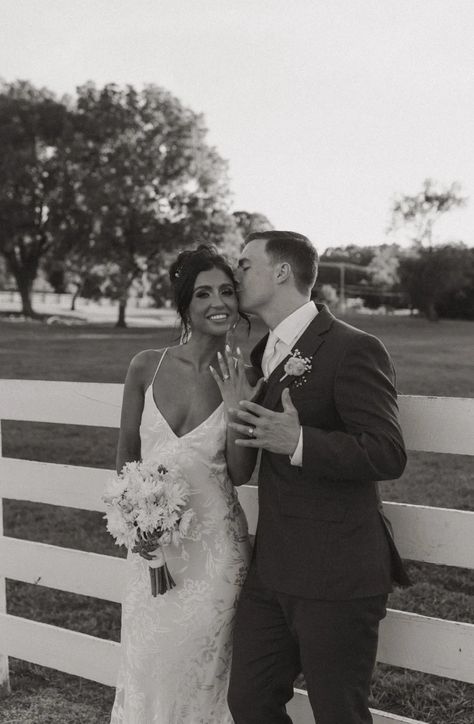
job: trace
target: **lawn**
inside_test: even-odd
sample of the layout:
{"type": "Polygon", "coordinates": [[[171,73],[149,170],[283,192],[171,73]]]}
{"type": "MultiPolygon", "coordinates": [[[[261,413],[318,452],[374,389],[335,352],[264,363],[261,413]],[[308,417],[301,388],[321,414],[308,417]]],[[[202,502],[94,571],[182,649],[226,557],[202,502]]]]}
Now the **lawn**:
{"type": "MultiPolygon", "coordinates": [[[[144,328],[124,330],[103,326],[50,327],[42,324],[0,321],[0,378],[122,382],[130,359],[138,350],[176,344],[177,330],[144,328]]],[[[474,397],[472,368],[473,324],[443,321],[434,325],[418,318],[362,317],[347,320],[380,337],[393,357],[397,371],[399,393],[474,397]]],[[[1,704],[0,722],[62,722],[107,723],[114,693],[110,688],[14,660],[12,664],[12,695],[1,704]]],[[[452,681],[378,665],[373,690],[373,706],[436,724],[469,724],[474,718],[473,687],[452,681]]],[[[3,454],[8,456],[109,468],[113,466],[117,430],[11,422],[3,424],[3,454]]],[[[403,479],[381,485],[383,499],[474,510],[472,457],[411,453],[403,479]]],[[[120,625],[119,605],[11,581],[7,582],[8,612],[118,641],[120,625]]],[[[121,554],[105,531],[100,514],[42,505],[5,501],[5,534],[114,555],[121,554]]],[[[396,591],[392,596],[389,606],[419,613],[473,623],[472,602],[474,575],[466,570],[410,562],[409,569],[414,585],[407,591],[396,591]]],[[[247,351],[263,330],[254,325],[249,339],[242,328],[237,339],[247,351]]]]}

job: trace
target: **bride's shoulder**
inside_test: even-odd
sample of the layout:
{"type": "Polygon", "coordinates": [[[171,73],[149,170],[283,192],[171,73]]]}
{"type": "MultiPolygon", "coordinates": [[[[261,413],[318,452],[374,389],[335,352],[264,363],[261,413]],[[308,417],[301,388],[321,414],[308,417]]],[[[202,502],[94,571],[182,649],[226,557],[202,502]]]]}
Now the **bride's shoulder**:
{"type": "Polygon", "coordinates": [[[149,349],[143,350],[134,355],[130,362],[128,372],[129,376],[141,378],[146,378],[149,374],[150,370],[158,364],[165,351],[164,347],[163,349],[149,349]]]}
{"type": "Polygon", "coordinates": [[[151,363],[155,361],[159,361],[165,350],[163,349],[147,349],[141,351],[134,355],[130,362],[130,367],[138,368],[142,368],[147,366],[151,363]]]}

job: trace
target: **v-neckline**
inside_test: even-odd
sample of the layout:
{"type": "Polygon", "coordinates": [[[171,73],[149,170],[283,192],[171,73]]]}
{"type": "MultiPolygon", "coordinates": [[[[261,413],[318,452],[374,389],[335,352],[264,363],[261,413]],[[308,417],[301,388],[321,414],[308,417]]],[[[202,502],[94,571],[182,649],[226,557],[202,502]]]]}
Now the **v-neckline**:
{"type": "Polygon", "coordinates": [[[179,440],[184,438],[196,431],[212,418],[216,413],[220,409],[224,403],[222,402],[202,421],[196,426],[182,435],[178,435],[173,429],[169,423],[161,410],[158,406],[154,397],[152,384],[150,384],[149,388],[152,401],[154,406],[156,410],[162,418],[168,428],[175,438],[179,440]]]}

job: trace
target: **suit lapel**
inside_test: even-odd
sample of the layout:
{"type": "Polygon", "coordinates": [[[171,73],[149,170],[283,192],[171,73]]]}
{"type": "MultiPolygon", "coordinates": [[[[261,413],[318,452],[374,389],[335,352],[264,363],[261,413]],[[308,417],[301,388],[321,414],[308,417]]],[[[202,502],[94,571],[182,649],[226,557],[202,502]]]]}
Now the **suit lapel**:
{"type": "Polygon", "coordinates": [[[262,369],[261,364],[265,348],[268,340],[269,334],[267,333],[255,346],[251,351],[250,355],[250,359],[252,366],[259,370],[260,373],[262,373],[262,369]]]}
{"type": "MultiPolygon", "coordinates": [[[[330,328],[334,322],[335,318],[325,305],[316,305],[318,308],[318,314],[296,342],[292,349],[293,351],[298,349],[302,357],[307,357],[312,360],[320,346],[324,343],[324,335],[330,328]]],[[[291,355],[287,355],[273,371],[268,380],[265,393],[260,404],[269,409],[273,409],[281,398],[281,394],[284,388],[290,385],[296,379],[292,376],[286,376],[283,380],[282,378],[285,374],[284,369],[284,365],[291,355]]],[[[261,352],[262,357],[268,335],[264,338],[265,343],[261,352]]],[[[258,344],[254,349],[254,353],[259,346],[258,344]]]]}

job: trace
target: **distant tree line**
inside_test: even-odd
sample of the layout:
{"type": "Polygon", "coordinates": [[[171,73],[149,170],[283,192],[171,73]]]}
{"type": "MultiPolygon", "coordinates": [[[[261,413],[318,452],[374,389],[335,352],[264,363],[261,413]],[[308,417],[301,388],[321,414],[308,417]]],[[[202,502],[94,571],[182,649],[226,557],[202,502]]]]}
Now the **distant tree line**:
{"type": "MultiPolygon", "coordinates": [[[[393,200],[389,231],[402,232],[410,244],[406,248],[394,243],[362,247],[353,245],[328,249],[322,256],[321,262],[347,263],[344,282],[346,295],[361,298],[368,308],[377,308],[383,305],[390,308],[409,307],[422,313],[430,320],[435,321],[440,317],[474,319],[474,248],[469,248],[461,242],[441,243],[433,244],[433,232],[436,221],[451,209],[464,206],[467,200],[463,197],[457,184],[445,187],[428,178],[417,195],[399,195],[393,200]]],[[[319,287],[330,284],[337,289],[340,282],[338,266],[326,267],[323,263],[318,278],[319,287]]]]}
{"type": "Polygon", "coordinates": [[[132,286],[146,274],[150,295],[160,301],[168,292],[163,271],[171,253],[198,242],[214,243],[231,255],[236,253],[248,228],[271,227],[263,214],[229,213],[230,195],[226,163],[209,143],[203,117],[188,108],[166,90],[150,85],[141,90],[109,84],[100,89],[90,82],[78,88],[75,97],[59,99],[46,89],[39,89],[24,80],[0,86],[0,252],[21,296],[24,315],[35,316],[31,301],[32,286],[41,269],[55,290],[73,287],[78,294],[116,298],[119,308],[118,325],[124,326],[126,304],[132,286]]]}
{"type": "MultiPolygon", "coordinates": [[[[361,247],[353,245],[329,249],[321,256],[321,261],[359,265],[359,269],[347,267],[345,273],[345,293],[347,298],[360,298],[367,308],[376,309],[382,306],[388,309],[408,308],[421,313],[433,322],[440,318],[474,319],[474,249],[458,243],[436,245],[427,249],[406,249],[397,244],[361,247]]],[[[339,301],[340,275],[337,267],[320,267],[316,289],[316,295],[328,285],[334,290],[333,305],[339,301]]]]}

